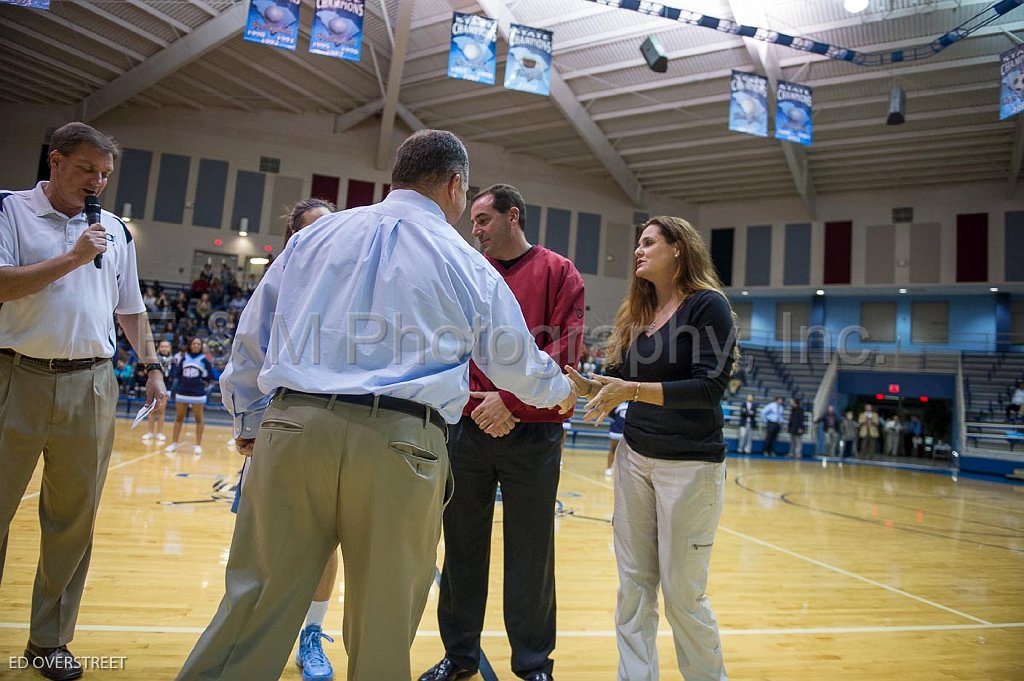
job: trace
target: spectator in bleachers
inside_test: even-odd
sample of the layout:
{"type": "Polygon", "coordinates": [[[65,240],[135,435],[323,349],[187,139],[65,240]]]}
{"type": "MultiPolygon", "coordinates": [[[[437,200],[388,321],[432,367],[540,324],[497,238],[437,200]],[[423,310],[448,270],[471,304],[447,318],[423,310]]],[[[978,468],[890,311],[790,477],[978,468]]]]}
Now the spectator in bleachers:
{"type": "Polygon", "coordinates": [[[143,302],[149,314],[154,314],[157,310],[156,302],[157,298],[155,290],[151,287],[146,287],[143,297],[143,302]]]}
{"type": "Polygon", "coordinates": [[[752,452],[752,446],[753,432],[757,426],[756,412],[757,408],[752,394],[748,394],[745,402],[741,405],[739,415],[739,438],[737,448],[738,453],[749,454],[752,452]]]}
{"type": "Polygon", "coordinates": [[[126,395],[130,391],[133,381],[134,369],[132,365],[127,362],[124,358],[118,358],[114,370],[114,374],[118,384],[121,394],[126,395]]]}
{"type": "Polygon", "coordinates": [[[905,450],[911,456],[920,456],[920,447],[923,442],[923,431],[921,419],[915,414],[910,417],[904,432],[905,444],[905,450]]]}
{"type": "Polygon", "coordinates": [[[884,431],[884,454],[888,456],[903,456],[903,437],[904,427],[900,415],[896,414],[885,422],[884,431]]]}
{"type": "Polygon", "coordinates": [[[208,292],[211,301],[215,309],[220,309],[226,306],[228,298],[227,297],[222,282],[219,277],[215,277],[212,282],[208,292]]]}
{"type": "Polygon", "coordinates": [[[793,458],[802,459],[802,437],[805,431],[805,412],[801,405],[800,398],[793,398],[791,402],[791,409],[788,424],[788,432],[790,436],[790,454],[793,458]]]}
{"type": "Polygon", "coordinates": [[[176,416],[173,428],[171,444],[166,447],[165,452],[175,453],[186,415],[191,406],[196,425],[195,443],[193,449],[194,455],[200,455],[202,451],[201,443],[204,429],[204,407],[207,401],[207,390],[211,382],[219,378],[216,371],[205,354],[202,340],[194,336],[189,342],[187,350],[182,354],[173,370],[173,391],[176,408],[176,416]]]}
{"type": "Polygon", "coordinates": [[[175,298],[172,309],[175,325],[179,324],[182,320],[188,316],[188,298],[184,291],[180,291],[175,298]]]}
{"type": "Polygon", "coordinates": [[[778,397],[772,402],[765,406],[762,410],[761,417],[766,426],[766,434],[764,446],[764,456],[775,456],[775,446],[782,424],[784,413],[784,397],[778,397]]]}
{"type": "Polygon", "coordinates": [[[248,300],[240,290],[236,290],[232,298],[229,302],[227,306],[229,313],[235,313],[236,315],[240,315],[248,300]]]}
{"type": "Polygon", "coordinates": [[[213,310],[213,303],[209,293],[202,293],[198,302],[196,305],[195,310],[196,315],[199,326],[204,326],[206,325],[213,310]]]}
{"type": "Polygon", "coordinates": [[[257,288],[258,282],[254,274],[249,274],[246,280],[245,287],[245,293],[250,294],[257,288]]]}
{"type": "Polygon", "coordinates": [[[226,291],[230,287],[232,290],[237,287],[234,273],[231,267],[225,262],[223,262],[219,274],[219,276],[226,291]]]}
{"type": "Polygon", "coordinates": [[[209,287],[209,283],[206,279],[198,278],[192,282],[190,289],[190,297],[197,300],[201,295],[207,291],[209,287]]]}
{"type": "Polygon", "coordinates": [[[820,425],[824,433],[825,442],[823,455],[827,456],[836,456],[840,445],[840,418],[833,405],[828,405],[826,412],[815,422],[820,425]]]}
{"type": "Polygon", "coordinates": [[[213,279],[213,273],[212,264],[208,261],[204,266],[198,278],[205,281],[209,284],[213,279]]]}
{"type": "Polygon", "coordinates": [[[156,310],[158,314],[163,314],[170,311],[170,304],[165,291],[161,290],[157,293],[156,302],[156,310]]]}
{"type": "Polygon", "coordinates": [[[1011,399],[1007,405],[1005,411],[1007,421],[1013,421],[1020,420],[1022,415],[1022,407],[1024,407],[1024,382],[1018,382],[1011,399]]]}
{"type": "Polygon", "coordinates": [[[858,419],[859,429],[860,454],[863,459],[872,456],[877,453],[877,445],[880,435],[880,419],[878,413],[874,411],[873,405],[867,404],[858,419]]]}
{"type": "Polygon", "coordinates": [[[841,448],[841,458],[851,457],[855,455],[859,430],[859,425],[852,410],[848,410],[840,424],[839,430],[842,441],[841,448]]]}

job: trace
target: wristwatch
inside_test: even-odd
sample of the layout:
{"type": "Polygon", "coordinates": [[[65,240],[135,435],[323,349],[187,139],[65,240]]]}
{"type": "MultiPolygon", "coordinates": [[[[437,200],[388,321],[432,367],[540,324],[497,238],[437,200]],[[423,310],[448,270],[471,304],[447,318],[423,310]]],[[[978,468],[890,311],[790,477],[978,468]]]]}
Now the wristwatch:
{"type": "Polygon", "coordinates": [[[145,370],[147,374],[152,371],[159,371],[163,374],[163,367],[158,363],[150,363],[145,365],[145,370]]]}

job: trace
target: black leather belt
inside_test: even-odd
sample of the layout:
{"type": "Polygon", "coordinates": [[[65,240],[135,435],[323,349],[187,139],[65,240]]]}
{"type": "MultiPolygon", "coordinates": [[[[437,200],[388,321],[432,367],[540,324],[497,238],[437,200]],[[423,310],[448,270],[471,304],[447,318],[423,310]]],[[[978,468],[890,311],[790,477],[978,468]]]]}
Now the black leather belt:
{"type": "Polygon", "coordinates": [[[14,358],[22,363],[43,369],[53,373],[65,373],[93,368],[102,363],[111,361],[107,358],[61,359],[48,359],[36,358],[20,354],[8,348],[0,348],[0,353],[14,358]]]}
{"type": "Polygon", "coordinates": [[[404,399],[387,396],[379,396],[371,394],[329,394],[309,393],[280,387],[275,395],[280,398],[288,394],[294,394],[323,400],[327,402],[341,402],[372,407],[376,404],[379,408],[402,413],[422,418],[428,418],[429,422],[440,428],[443,432],[447,433],[447,423],[437,410],[423,404],[404,399]]]}

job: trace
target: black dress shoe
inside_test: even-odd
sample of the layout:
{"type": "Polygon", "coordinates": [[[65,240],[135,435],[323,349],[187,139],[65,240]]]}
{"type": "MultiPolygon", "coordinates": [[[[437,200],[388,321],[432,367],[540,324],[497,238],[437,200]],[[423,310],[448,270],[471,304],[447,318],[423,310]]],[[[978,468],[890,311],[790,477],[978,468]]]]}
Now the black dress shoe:
{"type": "Polygon", "coordinates": [[[66,646],[61,646],[54,648],[40,648],[29,642],[24,654],[28,661],[30,667],[38,670],[44,677],[53,681],[67,681],[80,678],[83,674],[83,667],[68,650],[66,646]]]}
{"type": "Polygon", "coordinates": [[[472,676],[477,673],[477,669],[468,669],[457,666],[449,657],[445,656],[442,660],[421,675],[418,681],[454,681],[472,676]]]}
{"type": "Polygon", "coordinates": [[[554,681],[553,676],[546,672],[540,671],[536,671],[538,672],[533,672],[524,677],[525,681],[554,681]]]}

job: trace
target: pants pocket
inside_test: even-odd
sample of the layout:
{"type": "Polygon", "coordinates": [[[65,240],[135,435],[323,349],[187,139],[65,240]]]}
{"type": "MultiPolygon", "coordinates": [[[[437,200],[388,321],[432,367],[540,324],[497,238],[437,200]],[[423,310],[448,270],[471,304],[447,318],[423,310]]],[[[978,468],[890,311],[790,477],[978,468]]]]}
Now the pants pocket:
{"type": "Polygon", "coordinates": [[[264,420],[261,424],[260,429],[269,430],[284,432],[301,433],[304,429],[301,424],[283,419],[273,417],[264,420]]]}

